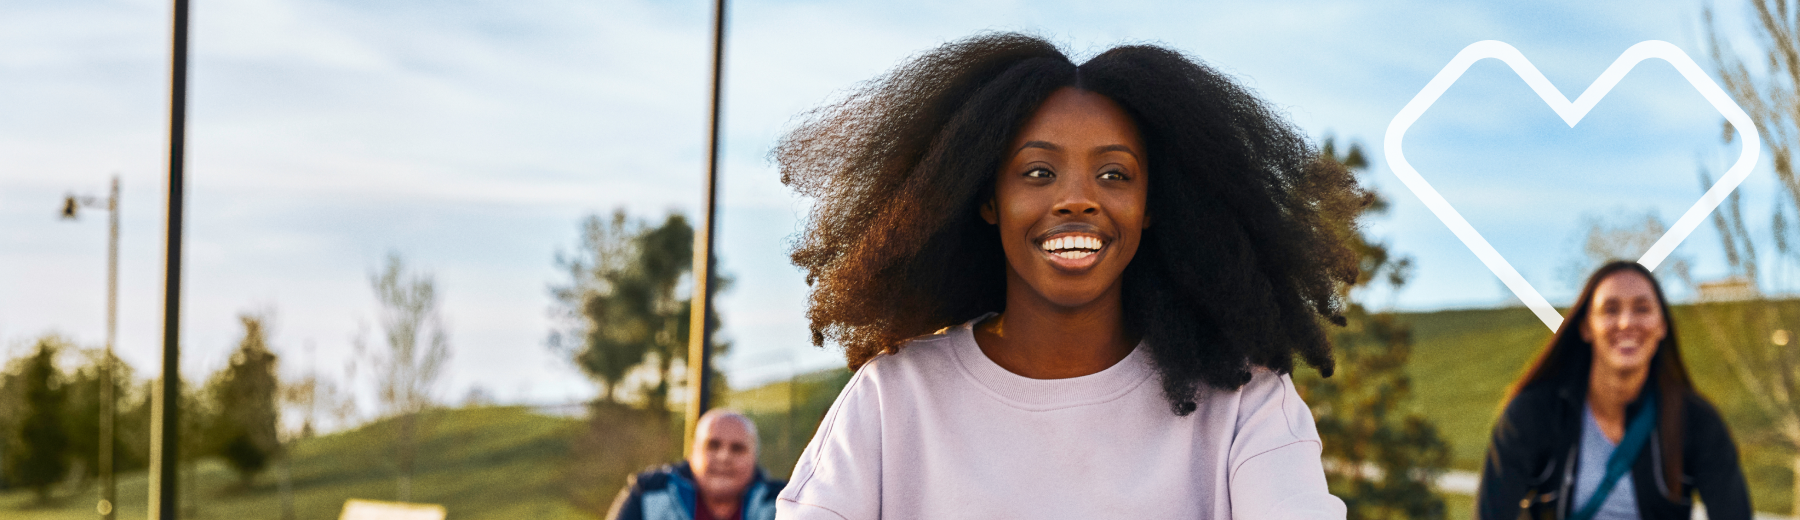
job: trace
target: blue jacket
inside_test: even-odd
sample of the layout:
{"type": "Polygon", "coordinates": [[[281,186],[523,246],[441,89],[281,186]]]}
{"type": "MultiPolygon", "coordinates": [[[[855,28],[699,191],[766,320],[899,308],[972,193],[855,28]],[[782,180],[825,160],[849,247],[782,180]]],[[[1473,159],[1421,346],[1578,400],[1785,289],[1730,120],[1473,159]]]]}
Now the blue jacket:
{"type": "MultiPolygon", "coordinates": [[[[693,473],[686,461],[665,465],[642,472],[630,478],[626,486],[615,500],[607,517],[611,520],[694,520],[697,501],[697,489],[693,473]]],[[[776,497],[785,485],[785,481],[768,479],[761,469],[757,467],[741,505],[743,520],[774,520],[776,497]]]]}

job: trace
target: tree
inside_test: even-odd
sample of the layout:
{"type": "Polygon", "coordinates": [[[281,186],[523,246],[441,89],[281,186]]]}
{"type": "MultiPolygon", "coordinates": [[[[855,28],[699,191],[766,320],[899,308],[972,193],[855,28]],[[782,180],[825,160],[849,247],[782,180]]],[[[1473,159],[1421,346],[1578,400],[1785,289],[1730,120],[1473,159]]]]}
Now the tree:
{"type": "MultiPolygon", "coordinates": [[[[354,414],[354,401],[348,395],[341,393],[336,385],[315,370],[310,371],[281,385],[279,401],[285,413],[293,413],[299,422],[298,426],[280,431],[277,437],[282,447],[279,451],[278,484],[282,520],[292,520],[297,517],[294,505],[292,473],[292,443],[299,440],[310,438],[315,434],[322,412],[340,424],[354,414]]],[[[312,348],[308,344],[307,353],[312,354],[312,348]]]]}
{"type": "Polygon", "coordinates": [[[4,461],[4,470],[8,481],[13,484],[34,489],[39,504],[50,502],[52,486],[65,477],[70,467],[69,454],[71,446],[70,432],[63,420],[63,411],[67,401],[67,391],[63,376],[55,364],[58,354],[69,347],[66,341],[56,336],[46,336],[38,340],[33,354],[14,362],[7,379],[8,393],[17,396],[18,418],[10,434],[4,461]]]}
{"type": "Polygon", "coordinates": [[[284,383],[281,388],[280,401],[284,408],[296,414],[299,423],[296,429],[281,435],[290,441],[310,438],[314,436],[321,422],[327,421],[342,425],[355,415],[355,400],[332,380],[316,372],[309,372],[288,383],[284,383]]]}
{"type": "MultiPolygon", "coordinates": [[[[179,516],[189,518],[200,517],[200,500],[195,498],[198,488],[199,460],[215,455],[218,444],[211,427],[222,412],[215,401],[206,397],[204,388],[184,378],[180,382],[177,393],[180,400],[177,427],[179,431],[178,476],[183,481],[179,489],[182,496],[178,502],[183,510],[179,516]]],[[[151,391],[155,392],[156,385],[152,382],[151,391]]]]}
{"type": "Polygon", "coordinates": [[[626,274],[635,259],[635,237],[640,233],[641,223],[628,220],[624,211],[615,211],[610,223],[592,215],[583,222],[582,244],[573,258],[557,253],[557,264],[568,272],[571,280],[567,285],[553,285],[550,290],[558,303],[552,313],[566,324],[563,329],[553,331],[549,339],[552,348],[570,356],[580,368],[601,386],[599,401],[609,403],[616,400],[616,389],[631,369],[641,364],[652,347],[655,332],[663,324],[650,322],[638,308],[650,299],[648,285],[626,274]]]}
{"type": "MultiPolygon", "coordinates": [[[[1300,393],[1313,408],[1327,463],[1327,478],[1333,492],[1347,503],[1350,519],[1440,519],[1446,516],[1444,500],[1430,486],[1449,464],[1449,447],[1429,420],[1405,407],[1410,397],[1410,379],[1405,372],[1411,346],[1411,328],[1390,312],[1372,312],[1350,297],[1354,291],[1382,281],[1398,291],[1410,273],[1411,259],[1392,257],[1384,244],[1367,239],[1355,223],[1358,216],[1386,211],[1386,202],[1371,192],[1368,204],[1354,213],[1333,219],[1334,226],[1359,254],[1361,272],[1354,285],[1342,288],[1342,296],[1351,301],[1345,311],[1346,327],[1330,331],[1338,370],[1331,378],[1298,375],[1294,378],[1300,393]]],[[[1322,147],[1321,160],[1359,172],[1368,166],[1360,148],[1353,143],[1341,158],[1329,138],[1322,147]]]]}
{"type": "MultiPolygon", "coordinates": [[[[1579,260],[1570,260],[1561,269],[1562,279],[1571,286],[1578,288],[1585,283],[1587,277],[1605,263],[1616,260],[1636,260],[1667,232],[1667,227],[1655,210],[1633,215],[1625,211],[1615,211],[1612,217],[1590,214],[1584,216],[1583,222],[1586,229],[1583,235],[1579,260]]],[[[1691,263],[1685,255],[1671,254],[1662,264],[1668,272],[1672,272],[1685,283],[1692,286],[1691,263]]]]}
{"type": "MultiPolygon", "coordinates": [[[[557,304],[553,313],[563,324],[550,335],[550,347],[568,356],[602,387],[598,400],[607,403],[616,402],[618,387],[632,370],[651,362],[657,380],[641,389],[650,410],[666,411],[669,392],[679,370],[675,362],[687,357],[690,302],[678,290],[685,277],[691,276],[694,233],[682,215],[672,214],[657,228],[628,217],[623,210],[616,210],[609,221],[593,215],[583,221],[582,245],[574,256],[557,255],[557,264],[569,273],[568,283],[550,287],[557,304]]],[[[708,289],[716,294],[728,285],[729,277],[716,274],[708,289]]],[[[706,319],[708,330],[717,330],[721,323],[716,311],[706,319]]],[[[728,349],[729,344],[715,342],[715,356],[728,349]]]]}
{"type": "MultiPolygon", "coordinates": [[[[113,376],[115,402],[129,402],[134,389],[132,368],[121,359],[107,354],[104,349],[82,349],[78,352],[83,363],[69,374],[65,387],[68,391],[63,420],[70,434],[72,461],[84,477],[99,474],[98,446],[99,438],[99,417],[102,412],[102,386],[105,382],[103,363],[110,363],[113,376]]],[[[132,433],[143,431],[147,424],[147,416],[140,416],[122,407],[115,407],[115,425],[112,439],[115,471],[138,469],[147,465],[147,445],[133,441],[132,433]]]]}
{"type": "MultiPolygon", "coordinates": [[[[1703,12],[1711,60],[1726,89],[1756,124],[1765,151],[1771,159],[1776,173],[1790,199],[1800,198],[1800,180],[1795,174],[1794,149],[1800,142],[1800,6],[1793,0],[1749,0],[1753,12],[1752,33],[1759,46],[1752,61],[1745,61],[1715,22],[1710,7],[1703,12]],[[1764,70],[1752,71],[1749,64],[1760,64],[1764,70]]],[[[1724,138],[1727,143],[1732,142],[1734,132],[1742,131],[1726,124],[1724,138]]]]}
{"type": "Polygon", "coordinates": [[[450,356],[450,349],[444,323],[439,311],[435,281],[431,274],[408,271],[400,255],[391,252],[383,269],[371,275],[370,282],[380,308],[379,320],[387,348],[380,353],[366,349],[359,334],[355,348],[367,356],[373,370],[380,403],[387,417],[397,420],[396,458],[399,468],[399,501],[411,500],[411,478],[416,464],[416,440],[420,435],[420,413],[431,406],[436,385],[450,356]]]}
{"type": "Polygon", "coordinates": [[[277,356],[268,349],[265,317],[244,313],[240,318],[244,331],[239,347],[232,355],[228,364],[208,382],[207,395],[215,404],[216,415],[209,429],[212,451],[223,457],[238,475],[240,489],[250,489],[256,475],[266,469],[280,447],[275,434],[279,415],[277,399],[280,386],[277,376],[277,356]]]}
{"type": "MultiPolygon", "coordinates": [[[[1795,246],[1800,234],[1788,214],[1800,208],[1800,178],[1796,178],[1795,148],[1800,141],[1800,6],[1792,0],[1750,0],[1752,34],[1757,47],[1746,61],[1715,21],[1710,7],[1703,13],[1712,62],[1727,91],[1755,122],[1763,150],[1770,158],[1783,189],[1771,218],[1777,274],[1800,263],[1800,251],[1795,246]]],[[[1800,318],[1800,306],[1794,302],[1758,299],[1700,305],[1698,313],[1716,348],[1727,361],[1757,407],[1774,421],[1779,442],[1793,452],[1794,485],[1792,504],[1794,515],[1800,515],[1800,356],[1792,342],[1790,325],[1800,318]]],[[[1757,286],[1759,277],[1755,238],[1747,231],[1736,192],[1713,215],[1731,272],[1757,286]]],[[[1722,138],[1727,145],[1733,144],[1740,129],[1725,125],[1722,138]]],[[[1702,171],[1703,190],[1711,186],[1711,178],[1702,171]]]]}

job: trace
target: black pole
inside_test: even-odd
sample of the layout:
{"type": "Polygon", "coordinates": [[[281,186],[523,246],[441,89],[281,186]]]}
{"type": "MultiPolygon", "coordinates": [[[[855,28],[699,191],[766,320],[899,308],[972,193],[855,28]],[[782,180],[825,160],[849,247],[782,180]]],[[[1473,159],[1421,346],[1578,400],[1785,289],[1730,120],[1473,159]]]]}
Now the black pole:
{"type": "Polygon", "coordinates": [[[726,0],[715,0],[708,146],[709,154],[705,179],[705,200],[700,226],[695,235],[693,268],[694,292],[691,300],[688,356],[690,400],[687,411],[686,438],[685,446],[691,449],[700,416],[710,408],[711,380],[707,376],[711,371],[711,332],[706,325],[707,318],[712,312],[712,288],[710,287],[717,198],[717,183],[720,155],[720,139],[722,92],[722,75],[726,0]]]}
{"type": "Polygon", "coordinates": [[[161,378],[154,399],[155,431],[150,484],[151,515],[156,519],[173,520],[178,518],[179,419],[180,413],[179,338],[181,249],[183,224],[185,128],[188,52],[189,0],[174,0],[170,116],[170,142],[166,232],[165,289],[161,378]]]}

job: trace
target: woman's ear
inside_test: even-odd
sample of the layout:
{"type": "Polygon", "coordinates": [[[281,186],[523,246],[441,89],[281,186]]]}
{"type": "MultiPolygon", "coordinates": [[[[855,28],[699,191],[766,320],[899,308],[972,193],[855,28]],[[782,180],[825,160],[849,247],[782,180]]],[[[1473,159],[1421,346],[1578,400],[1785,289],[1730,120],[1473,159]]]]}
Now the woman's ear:
{"type": "Polygon", "coordinates": [[[992,225],[997,225],[998,221],[997,214],[996,199],[991,196],[979,207],[979,212],[984,221],[992,225]]]}
{"type": "Polygon", "coordinates": [[[1587,319],[1583,319],[1576,323],[1580,337],[1586,342],[1591,345],[1593,342],[1594,334],[1587,319]]]}

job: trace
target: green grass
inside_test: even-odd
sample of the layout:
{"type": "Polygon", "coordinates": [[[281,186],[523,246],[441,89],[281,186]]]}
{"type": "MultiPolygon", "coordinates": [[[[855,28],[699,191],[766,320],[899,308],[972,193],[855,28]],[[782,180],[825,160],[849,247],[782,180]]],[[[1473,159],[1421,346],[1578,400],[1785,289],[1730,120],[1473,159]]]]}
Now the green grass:
{"type": "Polygon", "coordinates": [[[1469,495],[1446,494],[1444,497],[1446,504],[1446,519],[1470,519],[1475,518],[1474,497],[1469,495]]]}
{"type": "Polygon", "coordinates": [[[765,470],[775,478],[787,478],[802,451],[825,414],[851,376],[847,369],[837,368],[799,376],[791,381],[780,381],[733,393],[727,402],[757,423],[761,445],[760,461],[765,470]]]}
{"type": "MultiPolygon", "coordinates": [[[[561,471],[577,421],[538,415],[521,408],[495,407],[436,411],[429,414],[426,434],[420,445],[418,469],[413,482],[414,502],[445,504],[450,519],[586,518],[566,501],[561,471]]],[[[391,455],[392,422],[378,422],[350,431],[301,441],[294,446],[292,468],[296,519],[336,519],[346,498],[394,500],[398,485],[391,455]]],[[[280,501],[274,469],[263,474],[249,491],[233,491],[236,477],[223,463],[206,459],[190,470],[192,478],[184,476],[183,503],[192,505],[193,514],[183,518],[244,519],[279,519],[280,501]]],[[[35,496],[24,490],[0,491],[0,516],[10,520],[93,519],[97,485],[83,490],[60,488],[52,507],[34,507],[35,496]]],[[[118,518],[142,518],[146,513],[147,484],[144,472],[122,475],[118,483],[118,518]]]]}
{"type": "MultiPolygon", "coordinates": [[[[568,500],[570,486],[565,470],[571,460],[571,442],[582,433],[583,421],[539,415],[522,408],[494,407],[434,411],[420,449],[420,466],[413,485],[415,501],[446,505],[451,519],[510,518],[586,518],[568,500]]],[[[1479,471],[1489,432],[1507,388],[1547,340],[1550,332],[1526,309],[1510,308],[1444,311],[1406,314],[1402,318],[1414,328],[1414,351],[1409,367],[1414,392],[1413,405],[1435,423],[1453,447],[1453,469],[1479,471]]],[[[392,423],[378,422],[353,430],[302,441],[293,448],[294,505],[299,519],[335,519],[347,498],[394,500],[397,474],[391,461],[392,423]]],[[[1789,511],[1792,490],[1791,452],[1774,443],[1770,422],[1752,407],[1738,382],[1698,325],[1681,328],[1682,351],[1698,388],[1722,410],[1736,437],[1758,511],[1789,511]]],[[[725,401],[757,422],[762,438],[762,464],[773,476],[785,479],[818,423],[851,374],[845,369],[832,369],[731,393],[725,401]]],[[[275,470],[264,473],[249,491],[232,491],[235,476],[219,462],[208,460],[191,467],[191,479],[184,477],[184,501],[198,508],[189,518],[247,519],[280,517],[275,470]]],[[[0,491],[0,516],[12,520],[92,519],[96,489],[59,488],[51,507],[37,507],[29,490],[0,491]]],[[[140,472],[120,477],[119,518],[133,518],[145,515],[146,477],[140,472]]],[[[1471,497],[1448,496],[1450,518],[1468,518],[1474,510],[1471,497]]],[[[1689,307],[1676,308],[1677,323],[1697,323],[1689,307]]],[[[616,484],[602,483],[598,495],[609,496],[616,484]]]]}
{"type": "MultiPolygon", "coordinates": [[[[1479,472],[1490,432],[1508,388],[1547,341],[1551,332],[1524,307],[1405,313],[1401,318],[1413,327],[1414,349],[1408,366],[1413,385],[1413,405],[1437,425],[1453,448],[1453,469],[1479,472]]],[[[1721,409],[1735,435],[1757,510],[1789,512],[1792,495],[1791,452],[1772,442],[1771,424],[1749,401],[1739,383],[1700,326],[1691,306],[1676,307],[1676,323],[1692,325],[1679,328],[1684,358],[1699,390],[1721,409]]],[[[795,387],[795,427],[791,436],[782,436],[787,423],[788,383],[784,381],[732,394],[731,403],[756,420],[763,434],[765,467],[778,476],[786,475],[824,412],[850,375],[845,369],[834,369],[800,377],[795,387]]],[[[1467,518],[1473,514],[1473,500],[1468,497],[1450,496],[1450,518],[1467,518]]]]}

